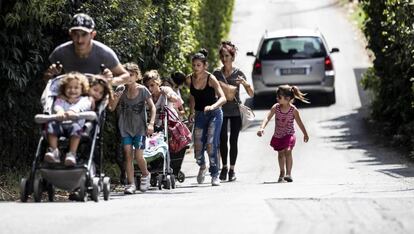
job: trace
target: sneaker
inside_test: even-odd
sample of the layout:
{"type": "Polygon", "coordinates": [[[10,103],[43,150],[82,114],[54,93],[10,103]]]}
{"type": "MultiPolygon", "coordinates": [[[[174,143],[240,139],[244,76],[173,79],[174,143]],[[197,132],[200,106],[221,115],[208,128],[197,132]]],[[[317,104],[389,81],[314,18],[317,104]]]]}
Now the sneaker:
{"type": "Polygon", "coordinates": [[[229,181],[234,181],[238,178],[235,176],[235,173],[233,169],[230,169],[228,175],[229,177],[229,181]]]}
{"type": "Polygon", "coordinates": [[[228,169],[226,166],[222,168],[221,171],[219,178],[220,180],[225,181],[227,178],[228,169]]]}
{"type": "Polygon", "coordinates": [[[206,167],[204,168],[200,167],[197,177],[197,180],[198,184],[202,184],[204,182],[206,173],[207,172],[207,168],[206,167]]]}
{"type": "Polygon", "coordinates": [[[276,182],[281,183],[285,182],[283,177],[279,177],[278,181],[276,182]]]}
{"type": "Polygon", "coordinates": [[[136,190],[136,186],[133,184],[129,184],[125,186],[124,194],[134,194],[136,190]]]}
{"type": "Polygon", "coordinates": [[[293,182],[293,180],[291,176],[290,175],[286,175],[284,178],[285,181],[289,182],[293,182]]]}
{"type": "Polygon", "coordinates": [[[142,176],[140,180],[140,191],[143,192],[147,191],[149,189],[151,177],[151,174],[146,175],[148,176],[142,176]]]}
{"type": "Polygon", "coordinates": [[[74,153],[70,152],[69,151],[66,155],[65,161],[64,162],[65,166],[72,166],[76,165],[76,157],[74,153]]]}
{"type": "Polygon", "coordinates": [[[60,160],[59,151],[56,147],[56,149],[54,149],[50,147],[49,147],[47,152],[44,157],[44,161],[48,162],[49,163],[60,163],[60,160]]]}
{"type": "Polygon", "coordinates": [[[220,179],[217,177],[212,177],[211,182],[212,186],[219,186],[220,184],[220,179]]]}

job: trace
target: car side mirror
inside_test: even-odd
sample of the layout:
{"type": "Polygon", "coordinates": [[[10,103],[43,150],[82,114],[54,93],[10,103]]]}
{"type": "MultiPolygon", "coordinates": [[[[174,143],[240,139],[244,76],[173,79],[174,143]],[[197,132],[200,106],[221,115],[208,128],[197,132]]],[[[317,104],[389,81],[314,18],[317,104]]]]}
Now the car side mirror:
{"type": "Polygon", "coordinates": [[[255,57],[255,56],[253,52],[247,52],[246,55],[249,56],[255,57]]]}
{"type": "Polygon", "coordinates": [[[333,53],[340,52],[339,48],[333,47],[335,48],[332,48],[330,53],[333,53]]]}

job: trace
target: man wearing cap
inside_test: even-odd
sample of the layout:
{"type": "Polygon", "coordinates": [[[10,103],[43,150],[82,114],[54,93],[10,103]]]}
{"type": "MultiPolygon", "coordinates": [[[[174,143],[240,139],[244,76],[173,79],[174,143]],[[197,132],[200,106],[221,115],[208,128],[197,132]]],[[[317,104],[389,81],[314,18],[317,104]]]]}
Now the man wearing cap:
{"type": "Polygon", "coordinates": [[[96,35],[95,24],[92,18],[86,14],[81,13],[74,16],[71,22],[71,26],[69,30],[69,34],[72,40],[62,44],[55,48],[53,52],[50,54],[49,59],[52,65],[47,70],[44,75],[45,80],[61,73],[63,68],[65,72],[76,71],[83,73],[99,74],[102,73],[109,80],[111,80],[113,85],[125,83],[129,80],[129,73],[124,69],[115,53],[112,49],[100,42],[93,40],[96,35]],[[105,67],[104,71],[101,71],[101,65],[102,63],[105,67]]]}

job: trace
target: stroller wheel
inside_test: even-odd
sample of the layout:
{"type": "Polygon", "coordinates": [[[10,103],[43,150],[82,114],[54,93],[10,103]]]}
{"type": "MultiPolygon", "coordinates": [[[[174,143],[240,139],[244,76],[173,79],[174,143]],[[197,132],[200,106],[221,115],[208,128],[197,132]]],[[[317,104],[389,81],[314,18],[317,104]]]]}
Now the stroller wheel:
{"type": "Polygon", "coordinates": [[[99,182],[100,179],[98,177],[94,177],[92,181],[92,191],[91,196],[93,201],[94,200],[96,202],[100,201],[99,200],[100,187],[99,182]]]}
{"type": "Polygon", "coordinates": [[[171,184],[171,188],[173,189],[177,188],[176,187],[175,175],[173,175],[173,173],[170,177],[171,184]]]}
{"type": "Polygon", "coordinates": [[[55,189],[53,185],[49,183],[48,182],[47,186],[48,200],[51,202],[53,202],[55,197],[55,189]]]}
{"type": "Polygon", "coordinates": [[[43,188],[43,182],[40,176],[35,176],[34,182],[34,186],[33,190],[34,194],[34,198],[35,202],[40,202],[42,198],[43,188]]]}
{"type": "Polygon", "coordinates": [[[156,187],[157,185],[158,178],[157,177],[159,176],[151,175],[150,184],[152,187],[156,187]]]}
{"type": "Polygon", "coordinates": [[[161,174],[160,173],[157,177],[158,181],[158,186],[159,190],[162,190],[163,179],[163,175],[161,174]]]}
{"type": "Polygon", "coordinates": [[[28,196],[29,195],[28,192],[28,180],[26,178],[22,178],[20,184],[20,198],[21,202],[27,202],[28,196]]]}
{"type": "Polygon", "coordinates": [[[108,177],[104,177],[103,180],[103,190],[104,200],[107,201],[109,200],[110,188],[110,178],[108,177]]]}
{"type": "Polygon", "coordinates": [[[79,193],[79,201],[84,202],[88,201],[87,200],[87,193],[86,188],[87,190],[86,184],[86,180],[85,175],[83,175],[80,180],[79,193]]]}
{"type": "Polygon", "coordinates": [[[177,176],[177,180],[181,183],[183,183],[185,179],[185,174],[181,171],[179,171],[177,176]]]}
{"type": "Polygon", "coordinates": [[[165,184],[165,188],[167,189],[171,189],[171,176],[169,175],[166,176],[165,184]]]}

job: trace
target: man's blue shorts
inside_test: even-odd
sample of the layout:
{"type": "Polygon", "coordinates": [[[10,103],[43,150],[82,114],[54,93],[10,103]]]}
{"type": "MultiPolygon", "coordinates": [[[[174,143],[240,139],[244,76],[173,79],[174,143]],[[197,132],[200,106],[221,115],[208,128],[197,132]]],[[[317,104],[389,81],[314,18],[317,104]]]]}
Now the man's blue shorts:
{"type": "Polygon", "coordinates": [[[133,145],[135,149],[145,149],[145,145],[146,137],[147,136],[137,135],[133,137],[129,136],[125,137],[122,138],[122,144],[125,145],[133,145]]]}

